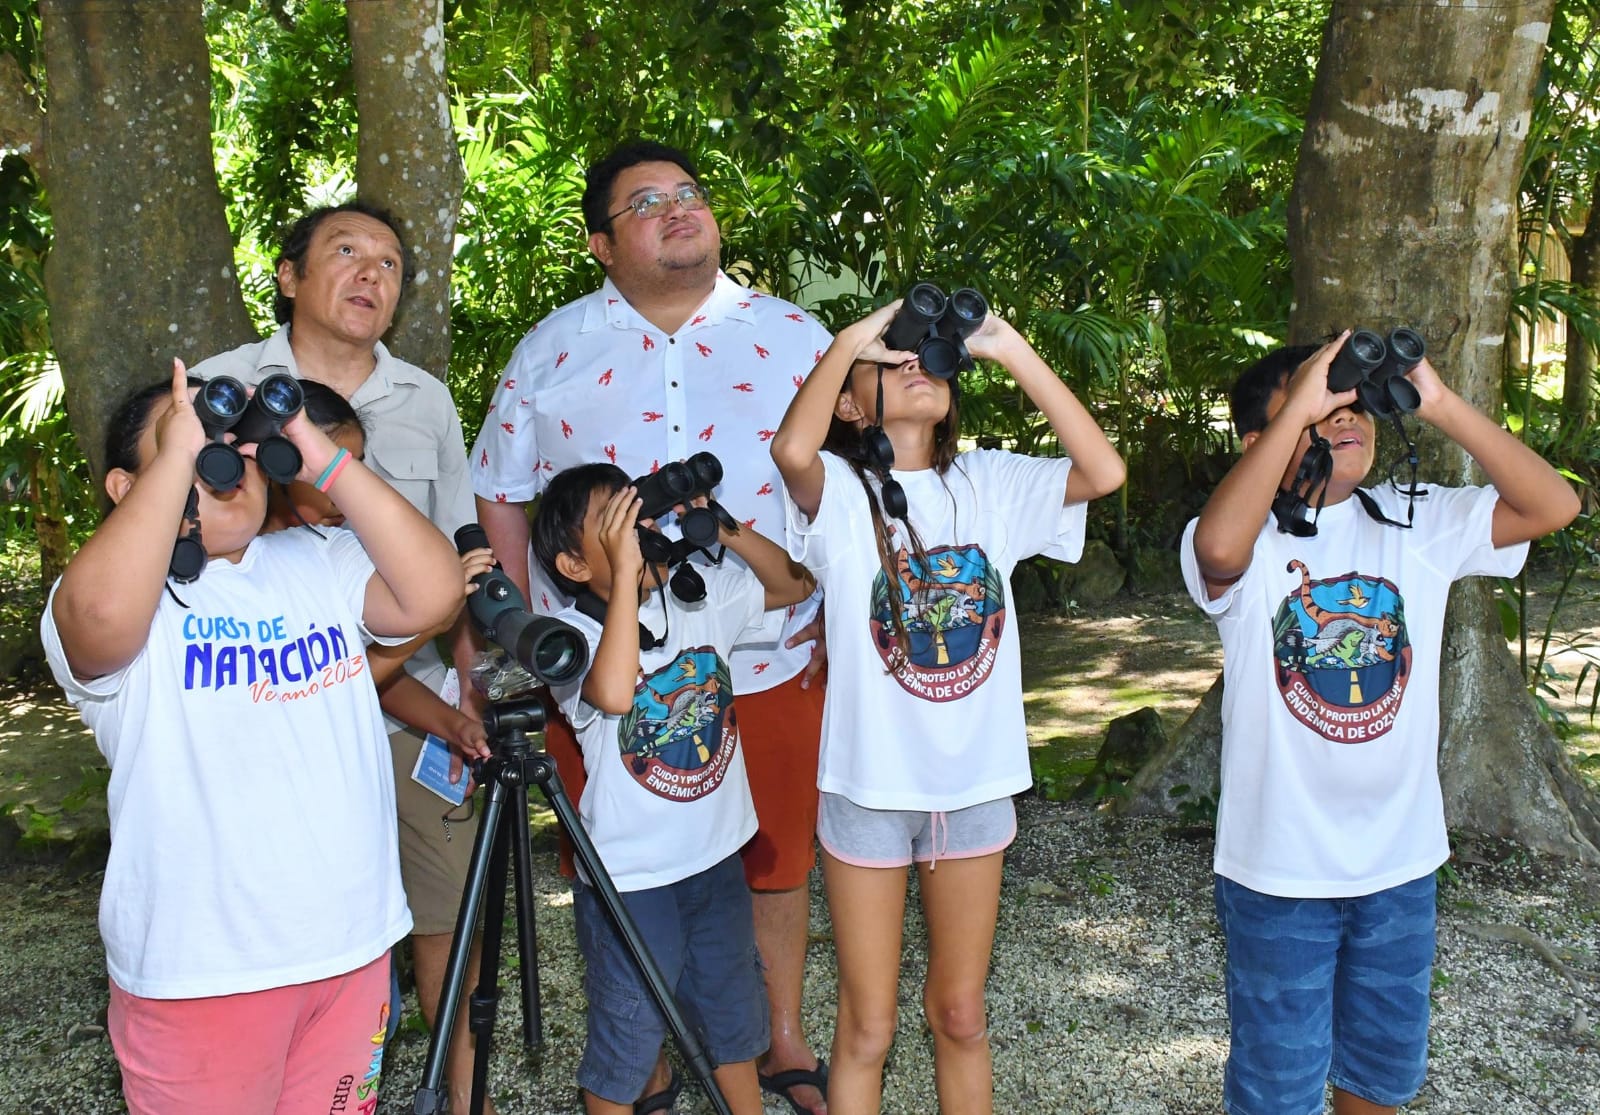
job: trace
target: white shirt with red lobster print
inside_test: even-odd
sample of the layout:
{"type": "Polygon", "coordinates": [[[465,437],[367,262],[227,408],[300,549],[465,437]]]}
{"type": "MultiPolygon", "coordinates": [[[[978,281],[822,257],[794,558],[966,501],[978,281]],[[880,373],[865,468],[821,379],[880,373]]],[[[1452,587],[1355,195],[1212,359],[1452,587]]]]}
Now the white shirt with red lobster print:
{"type": "MultiPolygon", "coordinates": [[[[1260,893],[1289,898],[1361,897],[1423,877],[1448,859],[1449,849],[1437,766],[1442,632],[1450,585],[1466,575],[1511,576],[1523,566],[1528,544],[1494,547],[1491,522],[1499,494],[1491,487],[1432,487],[1416,503],[1413,529],[1380,524],[1353,497],[1322,510],[1311,539],[1281,533],[1271,517],[1262,527],[1246,572],[1217,599],[1209,599],[1194,550],[1195,519],[1182,538],[1181,559],[1187,589],[1218,628],[1224,651],[1223,736],[1214,869],[1218,874],[1260,893]]],[[[1386,517],[1406,522],[1406,499],[1388,484],[1369,491],[1386,517]]]]}
{"type": "MultiPolygon", "coordinates": [[[[827,330],[794,304],[740,286],[719,272],[713,293],[677,333],[669,336],[638,314],[608,279],[600,290],[559,308],[537,324],[517,346],[494,393],[470,460],[474,491],[486,501],[530,503],[555,473],[582,464],[609,460],[634,478],[706,450],[716,455],[725,474],[714,496],[743,526],[785,544],[781,482],[770,455],[770,442],[793,396],[832,339],[827,330]]],[[[764,641],[735,649],[730,663],[736,693],[762,691],[795,677],[810,659],[810,645],[785,650],[782,643],[815,614],[814,600],[785,612],[780,635],[769,622],[764,641]]],[[[550,583],[530,554],[531,610],[549,615],[569,603],[550,583]]],[[[742,564],[731,552],[725,560],[742,564]]]]}

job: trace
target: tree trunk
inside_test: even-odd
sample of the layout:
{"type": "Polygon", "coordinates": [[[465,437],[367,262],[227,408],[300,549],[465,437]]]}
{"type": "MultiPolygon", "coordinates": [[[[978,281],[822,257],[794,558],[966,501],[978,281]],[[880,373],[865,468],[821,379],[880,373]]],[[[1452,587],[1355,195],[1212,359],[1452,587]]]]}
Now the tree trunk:
{"type": "MultiPolygon", "coordinates": [[[[1515,192],[1537,70],[1555,0],[1533,0],[1481,6],[1417,5],[1376,6],[1339,1],[1329,16],[1290,205],[1289,232],[1295,299],[1290,331],[1297,342],[1319,339],[1348,326],[1415,326],[1426,336],[1433,363],[1464,398],[1485,410],[1495,405],[1500,383],[1514,263],[1515,192]]],[[[1533,708],[1494,617],[1488,584],[1471,580],[1455,587],[1445,629],[1440,767],[1449,824],[1515,839],[1535,850],[1600,860],[1600,813],[1533,708]]],[[[1424,426],[1418,432],[1426,479],[1455,485],[1473,482],[1474,467],[1460,448],[1424,426]]],[[[1174,804],[1157,796],[1175,780],[1157,769],[1158,757],[1134,780],[1133,809],[1170,811],[1174,804]]],[[[1216,752],[1220,736],[1220,703],[1204,722],[1185,725],[1189,746],[1216,752]]],[[[1167,766],[1181,761],[1197,794],[1207,783],[1193,778],[1197,760],[1167,755],[1167,766]]],[[[1394,445],[1379,445],[1378,468],[1386,471],[1394,445]]]]}
{"type": "Polygon", "coordinates": [[[49,100],[44,120],[54,237],[46,268],[52,332],[62,371],[68,412],[96,477],[103,475],[103,430],[111,411],[131,387],[170,376],[173,355],[192,362],[256,336],[240,296],[230,233],[214,169],[210,127],[210,69],[200,0],[123,0],[42,0],[43,50],[49,100]]]}
{"type": "Polygon", "coordinates": [[[363,199],[389,208],[402,223],[416,279],[404,294],[387,341],[396,354],[444,379],[450,354],[450,278],[454,234],[464,177],[452,125],[446,74],[441,0],[348,0],[348,17],[359,126],[357,176],[363,199]]]}
{"type": "MultiPolygon", "coordinates": [[[[1592,422],[1595,367],[1595,351],[1569,319],[1566,326],[1566,352],[1563,382],[1562,413],[1563,435],[1570,443],[1580,438],[1592,422]]],[[[1570,281],[1593,297],[1600,288],[1600,228],[1594,223],[1595,211],[1591,206],[1589,222],[1581,233],[1571,236],[1567,245],[1570,268],[1570,281]]],[[[1590,184],[1590,198],[1596,198],[1600,189],[1600,180],[1590,184]]]]}

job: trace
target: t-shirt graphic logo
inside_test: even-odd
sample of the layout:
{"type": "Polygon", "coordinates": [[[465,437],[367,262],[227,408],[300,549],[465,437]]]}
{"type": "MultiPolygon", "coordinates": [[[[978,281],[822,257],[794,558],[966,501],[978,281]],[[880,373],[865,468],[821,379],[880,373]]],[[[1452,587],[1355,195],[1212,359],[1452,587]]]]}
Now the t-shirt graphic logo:
{"type": "Polygon", "coordinates": [[[1004,581],[978,545],[945,547],[929,552],[926,563],[919,562],[903,544],[898,550],[894,600],[909,637],[909,657],[902,662],[890,613],[890,585],[881,569],[874,580],[870,626],[875,648],[903,688],[920,698],[940,702],[958,699],[980,686],[993,669],[1006,612],[1004,581]]]}
{"type": "Polygon", "coordinates": [[[1300,573],[1300,587],[1286,597],[1274,620],[1276,679],[1280,693],[1291,715],[1326,739],[1341,743],[1364,743],[1387,733],[1393,725],[1409,678],[1412,655],[1401,596],[1392,582],[1351,572],[1337,578],[1313,582],[1305,563],[1291,559],[1286,571],[1300,573]]]}
{"type": "Polygon", "coordinates": [[[702,647],[683,651],[674,660],[648,676],[636,690],[632,709],[621,718],[618,731],[621,759],[636,781],[656,795],[669,800],[692,801],[712,793],[726,776],[738,739],[729,668],[712,647],[702,647]]]}

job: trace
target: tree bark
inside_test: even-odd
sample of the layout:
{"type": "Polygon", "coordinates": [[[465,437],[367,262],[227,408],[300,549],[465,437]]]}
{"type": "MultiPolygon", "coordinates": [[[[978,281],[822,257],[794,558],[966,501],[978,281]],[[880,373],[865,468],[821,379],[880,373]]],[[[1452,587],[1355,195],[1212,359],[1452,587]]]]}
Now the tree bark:
{"type": "Polygon", "coordinates": [[[453,131],[446,74],[441,0],[349,0],[348,17],[359,126],[357,176],[363,199],[389,208],[402,223],[415,278],[403,296],[387,341],[396,354],[444,379],[450,354],[450,277],[455,227],[464,176],[453,131]]]}
{"type": "MultiPolygon", "coordinates": [[[[1288,215],[1295,301],[1290,330],[1294,341],[1317,340],[1348,326],[1416,326],[1427,338],[1432,362],[1465,399],[1488,410],[1498,397],[1515,260],[1515,193],[1536,76],[1555,0],[1530,0],[1492,5],[1373,5],[1337,1],[1329,15],[1288,215]]],[[[1455,586],[1445,630],[1440,767],[1450,825],[1508,837],[1536,850],[1600,861],[1600,813],[1529,700],[1494,616],[1488,584],[1478,579],[1455,586]]],[[[1462,450],[1427,426],[1418,430],[1425,479],[1454,485],[1474,482],[1474,467],[1462,450]]],[[[1171,811],[1173,804],[1156,796],[1173,781],[1156,768],[1157,759],[1134,781],[1133,809],[1171,811]]],[[[1190,745],[1216,752],[1220,741],[1220,703],[1205,723],[1185,725],[1190,745]]],[[[1396,446],[1380,444],[1377,468],[1385,473],[1396,446]]]]}
{"type": "MultiPolygon", "coordinates": [[[[1569,440],[1581,437],[1593,421],[1594,376],[1596,368],[1595,351],[1569,319],[1566,326],[1565,364],[1563,380],[1562,415],[1563,433],[1569,440]]],[[[1595,210],[1591,204],[1589,219],[1582,233],[1570,236],[1566,245],[1570,268],[1570,281],[1593,297],[1600,288],[1600,227],[1594,222],[1595,210]]],[[[1600,196],[1600,179],[1590,183],[1590,199],[1600,196]]]]}
{"type": "Polygon", "coordinates": [[[192,362],[256,336],[240,296],[230,233],[214,168],[210,127],[210,70],[200,0],[42,0],[43,51],[49,98],[44,120],[54,237],[46,268],[52,332],[63,375],[68,413],[96,477],[103,476],[103,435],[108,415],[130,388],[170,376],[173,355],[192,362]]]}

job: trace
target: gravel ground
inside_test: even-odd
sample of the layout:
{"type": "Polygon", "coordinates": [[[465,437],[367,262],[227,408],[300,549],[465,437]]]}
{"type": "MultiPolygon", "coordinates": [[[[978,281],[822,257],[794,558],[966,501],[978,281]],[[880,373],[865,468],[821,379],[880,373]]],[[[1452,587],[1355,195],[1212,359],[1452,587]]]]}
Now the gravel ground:
{"type": "MultiPolygon", "coordinates": [[[[989,999],[998,1109],[1005,1112],[1201,1113],[1218,1111],[1226,1029],[1221,983],[1222,943],[1211,912],[1210,841],[1154,820],[1105,821],[1083,806],[1020,801],[1021,838],[1009,856],[989,999]]],[[[1433,1047],[1429,1082],[1409,1112],[1600,1113],[1600,870],[1531,857],[1507,844],[1460,844],[1440,892],[1441,928],[1434,982],[1433,1047]]],[[[0,872],[0,1115],[93,1115],[121,1111],[115,1063],[103,1032],[106,978],[94,921],[98,874],[73,884],[55,867],[0,872]]],[[[583,1032],[581,981],[571,930],[570,903],[541,848],[537,913],[545,1034],[542,1056],[521,1049],[514,972],[497,1031],[490,1086],[503,1115],[578,1111],[572,1080],[583,1032]]],[[[935,1112],[930,1043],[918,1006],[926,951],[920,917],[908,917],[900,1028],[886,1074],[886,1112],[935,1112]]],[[[380,1114],[410,1112],[427,1045],[409,995],[407,1023],[390,1051],[380,1114]]],[[[832,949],[819,885],[813,888],[813,938],[805,1006],[809,1028],[824,1044],[832,1026],[832,949]]],[[[710,1110],[687,1090],[679,1112],[710,1110]]]]}

